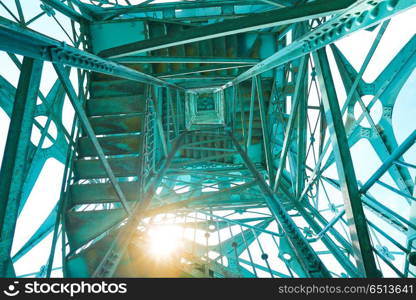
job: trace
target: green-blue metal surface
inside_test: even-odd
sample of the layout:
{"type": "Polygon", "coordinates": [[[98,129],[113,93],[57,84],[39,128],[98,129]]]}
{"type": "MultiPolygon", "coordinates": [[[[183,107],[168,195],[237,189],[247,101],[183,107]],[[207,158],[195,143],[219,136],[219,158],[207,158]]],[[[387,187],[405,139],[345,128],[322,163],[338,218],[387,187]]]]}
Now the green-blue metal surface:
{"type": "Polygon", "coordinates": [[[415,2],[411,0],[390,0],[300,1],[292,0],[159,2],[155,1],[39,0],[37,14],[30,13],[26,5],[18,1],[0,1],[0,50],[21,75],[16,86],[6,75],[0,76],[0,106],[11,121],[0,174],[1,198],[0,275],[4,277],[25,276],[51,277],[59,270],[64,277],[161,277],[380,277],[385,276],[414,277],[415,231],[414,149],[415,130],[410,123],[407,138],[399,142],[392,127],[393,108],[403,88],[414,73],[416,62],[416,39],[414,34],[372,83],[364,81],[363,76],[389,26],[389,20],[405,10],[414,11],[415,2]],[[48,158],[54,158],[65,165],[59,200],[30,238],[11,254],[18,217],[24,208],[48,158]],[[142,258],[152,239],[151,228],[179,227],[182,231],[180,255],[158,273],[151,269],[152,253],[142,258]],[[359,30],[375,31],[375,38],[361,65],[356,69],[336,42],[359,30]],[[350,153],[362,140],[366,140],[375,154],[381,162],[364,183],[357,180],[356,173],[371,166],[357,165],[350,153]],[[22,274],[14,272],[14,266],[41,244],[49,254],[41,269],[22,274]],[[65,36],[65,42],[55,39],[46,28],[36,30],[32,25],[46,19],[56,23],[65,36]],[[401,215],[392,203],[387,203],[375,188],[385,188],[408,209],[410,216],[401,215]],[[50,63],[55,67],[49,92],[39,91],[39,83],[46,75],[40,72],[41,65],[50,63]],[[66,98],[76,112],[71,128],[65,127],[66,98]],[[39,143],[30,143],[30,131],[33,126],[40,131],[39,143]],[[376,121],[372,114],[378,101],[382,106],[381,118],[376,121]],[[356,105],[363,111],[359,116],[353,116],[356,105]],[[56,137],[50,132],[53,123],[57,129],[56,137]],[[53,236],[49,245],[43,243],[48,236],[53,236]],[[362,100],[369,95],[373,98],[367,104],[362,100]],[[45,123],[39,123],[39,116],[46,117],[45,123]],[[345,100],[339,93],[340,87],[345,93],[345,100]],[[42,147],[48,141],[52,146],[42,147]]]}

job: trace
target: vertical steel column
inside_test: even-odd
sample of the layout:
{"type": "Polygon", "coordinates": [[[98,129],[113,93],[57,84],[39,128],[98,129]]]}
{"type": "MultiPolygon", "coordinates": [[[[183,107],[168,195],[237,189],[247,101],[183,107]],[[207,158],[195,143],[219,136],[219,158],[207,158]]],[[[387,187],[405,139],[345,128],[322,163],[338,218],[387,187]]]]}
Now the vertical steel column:
{"type": "Polygon", "coordinates": [[[289,118],[288,122],[286,126],[284,139],[282,148],[280,156],[280,159],[273,187],[274,191],[277,191],[281,178],[282,178],[283,170],[285,167],[287,155],[290,149],[291,141],[291,137],[293,132],[298,111],[298,108],[300,100],[300,93],[303,80],[306,75],[304,69],[305,71],[308,61],[309,56],[305,56],[301,58],[299,66],[298,77],[297,75],[295,91],[293,96],[291,112],[289,118]]]}
{"type": "MultiPolygon", "coordinates": [[[[299,74],[299,66],[302,60],[297,60],[296,64],[298,68],[298,72],[297,76],[301,76],[299,91],[299,98],[297,124],[297,146],[296,169],[296,175],[295,190],[296,198],[300,198],[299,197],[303,190],[305,181],[305,163],[306,157],[307,137],[308,115],[307,117],[308,103],[308,64],[309,60],[307,58],[306,64],[303,69],[304,74],[299,74]]],[[[294,38],[296,39],[303,35],[307,30],[308,25],[307,22],[302,22],[296,26],[294,33],[294,38]]]]}
{"type": "Polygon", "coordinates": [[[13,266],[11,265],[10,254],[18,213],[19,203],[21,198],[24,181],[28,166],[27,158],[29,147],[35,109],[39,88],[42,71],[43,62],[35,59],[24,57],[15,98],[3,159],[0,172],[0,217],[1,233],[0,256],[0,277],[7,277],[14,276],[13,266]]]}
{"type": "Polygon", "coordinates": [[[314,62],[317,70],[321,93],[322,97],[322,101],[329,130],[339,178],[341,185],[341,191],[343,195],[347,219],[349,226],[353,249],[354,256],[357,266],[362,273],[362,276],[371,277],[380,277],[380,272],[377,268],[372,250],[372,247],[358,187],[344,125],[337,97],[325,48],[313,53],[314,62]]]}
{"type": "Polygon", "coordinates": [[[232,87],[232,99],[231,116],[231,127],[233,132],[235,131],[236,123],[236,112],[237,94],[237,85],[233,86],[232,87]]]}
{"type": "Polygon", "coordinates": [[[262,86],[261,77],[256,75],[255,80],[257,90],[257,94],[259,105],[260,114],[262,131],[263,139],[264,152],[266,163],[268,174],[270,185],[274,178],[274,171],[272,159],[270,139],[269,133],[270,134],[268,126],[267,119],[266,106],[264,102],[264,96],[262,86]]]}
{"type": "Polygon", "coordinates": [[[114,189],[116,194],[120,201],[123,207],[130,216],[131,214],[131,208],[116,178],[100,144],[90,123],[82,105],[80,102],[68,76],[63,66],[58,64],[53,64],[53,65],[58,76],[79,119],[82,126],[96,151],[102,165],[114,189]]]}
{"type": "Polygon", "coordinates": [[[255,78],[253,76],[251,83],[251,90],[250,101],[249,120],[249,124],[247,137],[246,144],[246,149],[248,150],[251,145],[253,124],[254,116],[254,104],[256,88],[255,82],[255,78]]]}
{"type": "Polygon", "coordinates": [[[169,167],[175,155],[182,145],[185,137],[185,133],[182,133],[174,142],[172,148],[166,157],[157,173],[149,185],[149,188],[144,195],[142,200],[135,205],[132,216],[129,218],[127,223],[117,235],[110,247],[92,275],[92,277],[112,277],[117,268],[119,263],[137,228],[137,227],[144,216],[145,210],[147,209],[151,202],[159,184],[169,167]]]}
{"type": "MultiPolygon", "coordinates": [[[[406,263],[407,267],[406,272],[407,276],[412,278],[416,277],[414,274],[416,274],[416,267],[414,263],[410,264],[411,257],[415,255],[416,241],[415,242],[416,236],[416,230],[412,228],[409,228],[407,235],[407,243],[409,247],[410,252],[408,254],[406,258],[406,263]],[[409,276],[409,272],[411,275],[409,276]]],[[[411,222],[416,225],[416,202],[412,202],[410,209],[409,220],[411,222]]],[[[416,197],[416,187],[413,192],[413,196],[416,197]]]]}

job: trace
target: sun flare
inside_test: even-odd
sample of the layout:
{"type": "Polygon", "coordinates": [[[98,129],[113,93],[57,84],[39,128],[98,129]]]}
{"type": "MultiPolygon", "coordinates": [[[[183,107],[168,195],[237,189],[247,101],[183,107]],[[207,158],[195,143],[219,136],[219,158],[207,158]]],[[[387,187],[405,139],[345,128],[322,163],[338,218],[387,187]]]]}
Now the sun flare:
{"type": "Polygon", "coordinates": [[[171,225],[158,225],[154,226],[148,230],[149,244],[149,250],[151,254],[155,257],[160,258],[167,258],[178,252],[182,246],[182,230],[180,227],[171,225]]]}

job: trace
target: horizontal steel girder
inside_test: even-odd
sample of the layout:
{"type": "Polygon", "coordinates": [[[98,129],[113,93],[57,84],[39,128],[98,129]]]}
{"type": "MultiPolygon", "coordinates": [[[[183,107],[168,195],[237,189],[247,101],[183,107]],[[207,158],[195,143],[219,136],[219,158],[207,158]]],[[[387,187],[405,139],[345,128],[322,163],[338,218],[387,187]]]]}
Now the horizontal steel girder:
{"type": "Polygon", "coordinates": [[[182,31],[181,34],[173,35],[167,35],[152,39],[136,42],[115,47],[102,51],[100,55],[113,58],[145,52],[204,40],[235,34],[276,26],[294,23],[307,20],[313,18],[323,17],[343,10],[358,1],[356,0],[341,0],[329,2],[326,0],[319,0],[314,2],[305,4],[296,9],[290,8],[285,8],[254,14],[236,19],[228,20],[222,22],[190,29],[182,31]]]}
{"type": "Polygon", "coordinates": [[[121,63],[165,63],[196,64],[235,64],[254,65],[260,61],[260,59],[247,57],[216,57],[218,56],[213,57],[195,56],[197,57],[187,56],[182,57],[178,56],[142,56],[138,55],[136,56],[125,56],[114,59],[114,61],[121,63]]]}
{"type": "Polygon", "coordinates": [[[29,57],[61,64],[86,70],[123,78],[144,83],[181,89],[181,88],[175,85],[154,77],[116,63],[107,60],[57,41],[39,33],[22,27],[18,24],[0,16],[0,50],[18,54],[29,57]]]}
{"type": "Polygon", "coordinates": [[[16,93],[5,149],[4,157],[1,165],[0,174],[0,222],[1,228],[0,263],[0,276],[5,277],[10,275],[10,255],[17,218],[20,201],[22,194],[24,180],[28,167],[28,154],[33,121],[43,65],[42,61],[25,57],[22,64],[22,68],[16,93]]]}

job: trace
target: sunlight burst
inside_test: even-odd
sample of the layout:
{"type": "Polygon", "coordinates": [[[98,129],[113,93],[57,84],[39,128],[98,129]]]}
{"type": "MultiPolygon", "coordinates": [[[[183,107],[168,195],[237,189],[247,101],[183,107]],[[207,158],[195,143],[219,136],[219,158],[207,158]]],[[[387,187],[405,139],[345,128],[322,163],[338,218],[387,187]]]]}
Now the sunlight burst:
{"type": "Polygon", "coordinates": [[[149,242],[149,250],[151,254],[155,257],[160,258],[166,258],[170,257],[179,251],[182,246],[182,228],[178,226],[172,225],[157,225],[159,226],[154,226],[148,230],[149,242]]]}

